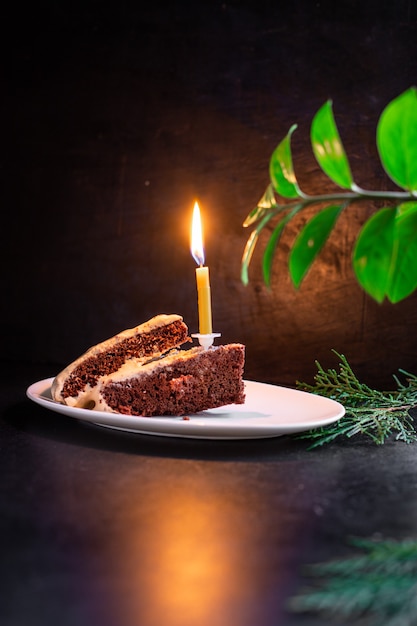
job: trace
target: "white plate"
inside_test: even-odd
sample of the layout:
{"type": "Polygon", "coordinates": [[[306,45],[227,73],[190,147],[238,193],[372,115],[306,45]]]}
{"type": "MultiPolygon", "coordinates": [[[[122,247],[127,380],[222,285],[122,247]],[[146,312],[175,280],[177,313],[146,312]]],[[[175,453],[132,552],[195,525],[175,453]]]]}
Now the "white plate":
{"type": "Polygon", "coordinates": [[[48,409],[70,417],[107,427],[151,435],[209,439],[250,439],[274,437],[308,430],[333,423],[344,415],[345,409],[340,403],[322,396],[283,387],[251,381],[245,381],[246,400],[244,405],[229,405],[187,416],[188,418],[168,416],[160,417],[138,417],[71,407],[58,403],[51,399],[51,386],[53,377],[33,384],[27,389],[27,396],[36,403],[48,409]]]}

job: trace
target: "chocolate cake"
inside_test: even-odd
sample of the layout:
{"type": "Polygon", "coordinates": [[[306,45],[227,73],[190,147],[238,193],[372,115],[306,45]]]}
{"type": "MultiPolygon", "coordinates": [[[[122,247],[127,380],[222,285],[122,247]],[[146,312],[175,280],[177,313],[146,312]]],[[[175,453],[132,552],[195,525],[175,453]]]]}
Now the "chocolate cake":
{"type": "Polygon", "coordinates": [[[96,409],[141,416],[170,415],[182,415],[230,404],[243,404],[245,399],[243,378],[244,358],[244,346],[240,344],[228,344],[210,347],[207,351],[200,347],[178,351],[161,359],[137,367],[134,362],[128,362],[116,373],[101,380],[90,400],[94,402],[96,409]]]}
{"type": "Polygon", "coordinates": [[[53,381],[52,396],[54,400],[74,407],[141,416],[172,415],[183,415],[234,403],[242,404],[245,400],[243,377],[245,350],[243,344],[232,344],[213,346],[206,350],[200,347],[194,347],[187,350],[178,350],[180,344],[190,341],[187,327],[179,315],[160,315],[133,329],[128,330],[92,348],[62,371],[53,381]]]}
{"type": "Polygon", "coordinates": [[[101,377],[114,373],[127,361],[132,358],[148,360],[152,358],[157,358],[171,349],[192,340],[188,337],[188,329],[181,316],[177,315],[165,315],[161,314],[140,325],[122,332],[107,340],[92,347],[85,353],[65,368],[53,381],[51,392],[54,400],[72,406],[81,407],[85,406],[85,396],[94,388],[101,377]]]}

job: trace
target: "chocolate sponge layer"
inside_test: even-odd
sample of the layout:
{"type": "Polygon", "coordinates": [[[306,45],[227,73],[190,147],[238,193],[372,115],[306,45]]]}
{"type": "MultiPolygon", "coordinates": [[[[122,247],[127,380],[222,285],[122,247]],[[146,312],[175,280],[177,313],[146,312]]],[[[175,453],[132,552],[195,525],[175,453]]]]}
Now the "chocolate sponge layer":
{"type": "Polygon", "coordinates": [[[178,356],[160,360],[150,368],[142,368],[136,374],[121,380],[109,380],[100,391],[105,402],[111,410],[125,414],[143,416],[170,415],[183,415],[229,404],[243,404],[245,399],[243,378],[244,358],[244,346],[240,344],[229,344],[213,347],[206,351],[199,348],[179,352],[178,356]]]}
{"type": "Polygon", "coordinates": [[[75,397],[88,385],[94,387],[100,377],[114,373],[130,358],[150,358],[154,355],[163,353],[173,347],[188,341],[188,329],[182,320],[178,319],[170,324],[155,328],[148,332],[140,333],[121,340],[102,352],[98,351],[94,354],[88,355],[76,366],[65,381],[62,390],[62,398],[75,397]]]}

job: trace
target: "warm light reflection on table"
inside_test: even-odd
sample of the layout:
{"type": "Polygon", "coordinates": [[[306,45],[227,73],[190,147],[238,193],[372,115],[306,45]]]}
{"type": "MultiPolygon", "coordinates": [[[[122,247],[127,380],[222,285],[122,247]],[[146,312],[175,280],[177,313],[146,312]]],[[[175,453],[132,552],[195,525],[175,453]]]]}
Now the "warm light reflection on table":
{"type": "MultiPolygon", "coordinates": [[[[244,539],[241,535],[237,541],[236,528],[223,526],[226,520],[229,524],[227,499],[217,490],[203,500],[194,482],[192,491],[178,484],[178,490],[167,493],[161,488],[158,494],[160,499],[154,509],[158,511],[157,517],[151,520],[146,532],[149,542],[144,546],[141,540],[137,546],[133,532],[130,557],[134,558],[134,549],[139,564],[146,560],[151,572],[149,585],[146,589],[146,603],[152,616],[152,623],[163,624],[169,614],[170,625],[189,626],[204,623],[210,613],[228,605],[234,596],[239,596],[243,593],[252,593],[254,582],[245,567],[235,568],[236,562],[242,556],[236,553],[244,539]]],[[[140,615],[143,609],[141,590],[137,606],[132,606],[133,613],[140,615]]],[[[245,529],[246,541],[250,540],[250,529],[245,529]]]]}
{"type": "MultiPolygon", "coordinates": [[[[232,625],[234,613],[256,603],[256,598],[261,595],[262,577],[258,573],[263,564],[250,562],[264,540],[269,542],[272,536],[262,537],[262,521],[257,519],[243,521],[236,511],[236,500],[253,512],[263,508],[264,503],[258,501],[258,495],[245,490],[231,494],[220,485],[211,484],[204,475],[192,475],[184,480],[169,480],[167,485],[158,483],[147,497],[152,499],[151,514],[143,525],[143,501],[139,497],[129,513],[124,512],[124,520],[130,520],[120,539],[117,568],[128,569],[133,589],[125,597],[126,604],[121,608],[123,623],[134,624],[158,625],[166,623],[168,615],[170,626],[193,626],[213,623],[217,626],[232,625]]],[[[285,543],[284,527],[274,529],[272,540],[278,538],[285,543]]]]}
{"type": "Polygon", "coordinates": [[[225,603],[225,596],[230,596],[236,584],[241,589],[245,582],[237,579],[231,568],[233,561],[233,544],[229,543],[229,533],[221,527],[221,511],[225,504],[221,500],[204,502],[199,501],[198,496],[185,493],[173,493],[168,501],[164,498],[160,511],[160,517],[156,520],[154,530],[159,534],[157,550],[154,555],[153,583],[151,593],[154,615],[158,615],[161,625],[167,615],[176,615],[179,624],[198,624],[215,607],[225,603]]]}

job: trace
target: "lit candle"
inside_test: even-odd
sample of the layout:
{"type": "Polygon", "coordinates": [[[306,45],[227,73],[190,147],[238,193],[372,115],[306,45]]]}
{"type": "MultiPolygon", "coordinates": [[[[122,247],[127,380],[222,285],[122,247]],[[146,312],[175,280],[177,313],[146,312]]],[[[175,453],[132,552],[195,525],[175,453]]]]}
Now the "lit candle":
{"type": "Polygon", "coordinates": [[[209,268],[204,265],[205,258],[204,253],[200,209],[198,203],[195,202],[192,221],[191,246],[191,252],[194,259],[199,267],[196,270],[196,276],[198,299],[199,325],[199,333],[202,335],[208,335],[212,333],[211,291],[210,289],[209,268]]]}

